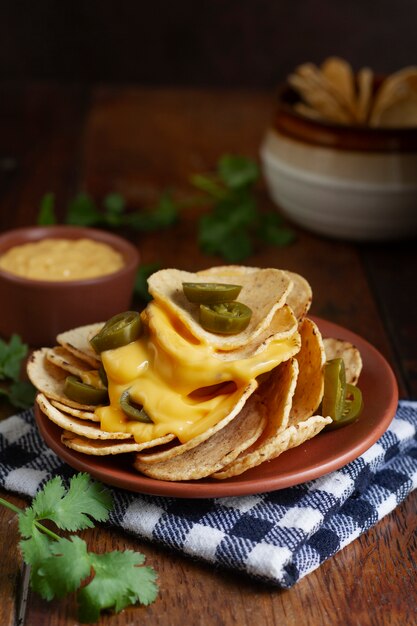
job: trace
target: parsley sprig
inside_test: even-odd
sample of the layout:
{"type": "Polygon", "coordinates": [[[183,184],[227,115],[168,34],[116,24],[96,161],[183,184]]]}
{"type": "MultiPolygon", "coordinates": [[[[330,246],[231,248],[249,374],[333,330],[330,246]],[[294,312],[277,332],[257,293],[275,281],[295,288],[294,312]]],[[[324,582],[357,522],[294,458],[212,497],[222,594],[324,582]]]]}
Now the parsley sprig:
{"type": "Polygon", "coordinates": [[[17,334],[13,334],[8,343],[0,338],[0,397],[6,398],[11,404],[17,408],[25,409],[32,405],[34,401],[36,391],[33,385],[28,381],[20,380],[22,364],[28,353],[28,346],[22,342],[21,338],[17,334]]]}
{"type": "Polygon", "coordinates": [[[30,583],[33,590],[46,600],[63,597],[76,591],[79,610],[79,620],[84,623],[92,623],[98,620],[103,609],[118,612],[130,605],[138,603],[147,605],[153,602],[157,597],[156,573],[150,566],[143,566],[145,556],[132,550],[108,552],[100,555],[88,551],[86,542],[77,535],[61,536],[43,524],[44,519],[52,523],[60,530],[72,532],[94,527],[94,521],[103,522],[107,520],[112,506],[111,494],[101,485],[91,480],[86,473],[74,475],[67,490],[58,476],[48,481],[26,509],[20,509],[1,497],[0,503],[18,514],[19,530],[22,538],[19,544],[26,564],[30,566],[30,583]]]}

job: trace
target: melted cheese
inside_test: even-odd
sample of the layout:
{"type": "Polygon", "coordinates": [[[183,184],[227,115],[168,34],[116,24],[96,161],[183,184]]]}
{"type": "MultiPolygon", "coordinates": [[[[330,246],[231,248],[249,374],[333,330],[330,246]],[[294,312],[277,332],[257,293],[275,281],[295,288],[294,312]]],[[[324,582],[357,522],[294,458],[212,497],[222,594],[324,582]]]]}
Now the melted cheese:
{"type": "Polygon", "coordinates": [[[57,238],[46,238],[39,241],[27,243],[15,246],[10,249],[0,257],[0,268],[19,276],[30,279],[38,279],[52,281],[64,281],[86,279],[112,273],[124,266],[122,255],[106,243],[84,238],[74,240],[57,238]]]}
{"type": "Polygon", "coordinates": [[[199,342],[180,327],[172,317],[157,304],[152,303],[150,321],[145,333],[136,341],[117,349],[104,352],[102,358],[109,382],[110,406],[96,409],[103,430],[131,432],[137,442],[145,442],[172,432],[184,443],[211,428],[231,412],[241,410],[242,398],[249,384],[298,352],[301,343],[298,332],[284,340],[271,341],[261,352],[247,355],[236,359],[227,358],[208,344],[199,342]],[[145,424],[128,419],[119,406],[120,396],[126,389],[130,389],[130,397],[136,403],[142,405],[154,424],[145,424]]]}

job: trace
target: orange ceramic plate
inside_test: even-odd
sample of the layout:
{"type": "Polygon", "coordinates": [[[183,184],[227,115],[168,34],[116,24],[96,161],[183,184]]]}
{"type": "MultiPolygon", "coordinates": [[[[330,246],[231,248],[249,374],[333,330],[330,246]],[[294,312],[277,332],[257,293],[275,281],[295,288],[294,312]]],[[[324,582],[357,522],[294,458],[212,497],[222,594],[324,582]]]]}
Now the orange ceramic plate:
{"type": "Polygon", "coordinates": [[[314,479],[337,469],[361,455],[378,440],[388,427],[395,414],[398,401],[398,390],[395,378],[389,364],[377,350],[361,337],[341,327],[327,321],[316,319],[323,336],[330,336],[350,341],[359,348],[363,361],[363,370],[359,381],[364,400],[364,411],[357,422],[343,428],[320,434],[304,444],[286,452],[276,459],[265,463],[238,476],[222,481],[203,479],[196,481],[178,482],[158,481],[135,472],[131,467],[132,457],[128,455],[99,457],[84,455],[65,447],[60,440],[60,429],[45,416],[36,405],[35,414],[39,429],[46,442],[57,455],[76,470],[88,472],[95,478],[107,484],[140,493],[186,498],[205,498],[246,495],[281,489],[314,479]]]}

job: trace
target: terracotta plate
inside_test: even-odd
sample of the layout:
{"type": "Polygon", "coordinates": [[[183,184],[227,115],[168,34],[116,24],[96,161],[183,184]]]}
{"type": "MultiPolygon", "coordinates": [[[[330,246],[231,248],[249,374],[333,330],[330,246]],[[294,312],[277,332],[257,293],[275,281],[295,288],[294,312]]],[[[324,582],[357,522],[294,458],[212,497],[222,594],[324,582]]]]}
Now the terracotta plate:
{"type": "Polygon", "coordinates": [[[360,380],[364,401],[364,411],[359,421],[346,427],[330,432],[322,433],[303,445],[284,453],[276,459],[265,463],[239,476],[222,481],[204,478],[197,481],[179,482],[158,481],[141,475],[131,468],[132,457],[128,455],[109,457],[96,457],[81,454],[66,447],[60,441],[60,429],[47,418],[36,405],[35,416],[41,433],[46,442],[60,457],[75,469],[86,472],[105,483],[139,493],[187,498],[206,498],[244,495],[276,490],[291,486],[316,478],[341,467],[359,456],[378,440],[388,427],[395,414],[398,401],[398,389],[392,370],[382,355],[372,346],[358,335],[327,321],[316,319],[323,335],[348,340],[357,346],[361,353],[364,365],[360,380]]]}

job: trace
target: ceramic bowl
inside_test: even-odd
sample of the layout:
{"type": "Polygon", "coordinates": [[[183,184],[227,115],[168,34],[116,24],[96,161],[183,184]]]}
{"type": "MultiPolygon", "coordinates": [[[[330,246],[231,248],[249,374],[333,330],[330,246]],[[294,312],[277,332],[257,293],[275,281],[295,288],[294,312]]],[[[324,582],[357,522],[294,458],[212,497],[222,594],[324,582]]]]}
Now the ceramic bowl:
{"type": "Polygon", "coordinates": [[[356,241],[379,241],[412,236],[417,233],[417,128],[374,128],[355,126],[346,126],[309,119],[296,112],[292,106],[297,97],[290,87],[284,86],[279,92],[275,117],[263,140],[261,148],[261,162],[266,183],[272,198],[286,216],[299,225],[322,235],[356,241]]]}
{"type": "Polygon", "coordinates": [[[24,341],[33,347],[54,345],[56,336],[59,332],[87,324],[104,321],[116,314],[130,308],[136,272],[139,262],[139,254],[136,248],[123,238],[104,231],[88,228],[65,226],[49,226],[45,227],[29,227],[9,231],[0,235],[0,255],[4,254],[10,247],[47,238],[58,238],[73,239],[88,238],[108,244],[122,255],[124,262],[122,269],[110,274],[89,279],[64,281],[35,280],[19,277],[0,269],[0,335],[7,340],[13,333],[19,334],[24,341]]]}

